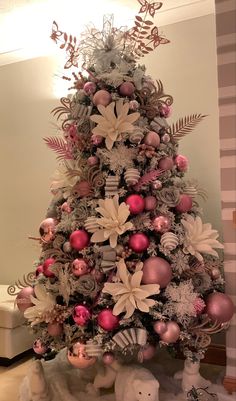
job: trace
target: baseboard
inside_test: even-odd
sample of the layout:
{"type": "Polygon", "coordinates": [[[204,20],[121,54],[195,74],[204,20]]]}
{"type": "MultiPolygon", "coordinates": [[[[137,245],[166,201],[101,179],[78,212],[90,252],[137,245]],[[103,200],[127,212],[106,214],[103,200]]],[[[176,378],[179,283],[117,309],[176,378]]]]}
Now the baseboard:
{"type": "Polygon", "coordinates": [[[9,366],[25,357],[30,356],[28,357],[35,355],[32,349],[30,349],[12,358],[0,357],[0,366],[8,367],[9,366]]]}
{"type": "Polygon", "coordinates": [[[226,347],[223,345],[215,344],[211,344],[206,352],[205,357],[202,361],[204,363],[213,364],[215,365],[226,366],[226,347]]]}

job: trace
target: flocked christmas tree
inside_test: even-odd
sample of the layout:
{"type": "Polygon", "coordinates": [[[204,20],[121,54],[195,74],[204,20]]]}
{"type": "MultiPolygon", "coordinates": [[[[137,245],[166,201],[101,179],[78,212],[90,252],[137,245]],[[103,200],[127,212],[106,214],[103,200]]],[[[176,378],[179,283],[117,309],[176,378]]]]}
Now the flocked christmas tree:
{"type": "Polygon", "coordinates": [[[223,292],[223,280],[217,250],[221,248],[216,231],[208,224],[203,223],[197,199],[204,194],[195,181],[188,181],[183,177],[188,167],[188,158],[178,153],[179,140],[190,132],[204,116],[195,114],[181,119],[171,126],[167,123],[173,98],[164,93],[163,85],[146,74],[145,67],[139,63],[143,56],[169,41],[161,36],[151,19],[162,4],[139,0],[141,7],[131,30],[115,29],[111,17],[105,17],[102,31],[89,27],[80,40],[59,30],[57,24],[53,24],[52,39],[64,49],[68,57],[65,68],[75,67],[73,94],[61,99],[61,105],[53,110],[61,129],[61,136],[45,138],[47,145],[57,153],[58,166],[51,185],[53,199],[39,230],[42,250],[36,265],[36,277],[32,288],[23,288],[17,298],[18,306],[24,313],[38,339],[34,346],[35,352],[43,354],[49,349],[58,350],[67,346],[69,362],[78,367],[92,366],[98,356],[106,363],[111,363],[114,357],[143,360],[153,356],[157,346],[180,350],[189,358],[200,360],[210,342],[210,335],[225,327],[233,314],[232,301],[223,292]],[[81,71],[77,68],[80,60],[83,64],[81,71]],[[31,294],[26,304],[20,302],[31,294]]]}

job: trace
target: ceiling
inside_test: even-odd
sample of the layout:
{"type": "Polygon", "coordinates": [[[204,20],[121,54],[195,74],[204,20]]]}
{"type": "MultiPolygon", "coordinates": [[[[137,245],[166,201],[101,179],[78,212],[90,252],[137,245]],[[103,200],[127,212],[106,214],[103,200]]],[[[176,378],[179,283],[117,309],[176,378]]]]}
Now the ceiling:
{"type": "MultiPolygon", "coordinates": [[[[97,26],[101,25],[102,17],[105,14],[114,14],[115,20],[115,26],[119,26],[123,25],[131,26],[134,17],[140,6],[137,0],[87,0],[87,2],[82,0],[0,0],[0,38],[2,39],[0,45],[0,65],[8,64],[30,58],[55,53],[56,46],[51,43],[49,37],[53,20],[57,21],[60,29],[78,36],[83,29],[85,25],[91,21],[97,26]]],[[[157,12],[155,19],[155,23],[160,26],[171,24],[184,20],[203,16],[214,13],[214,0],[163,0],[163,7],[157,12]]]]}

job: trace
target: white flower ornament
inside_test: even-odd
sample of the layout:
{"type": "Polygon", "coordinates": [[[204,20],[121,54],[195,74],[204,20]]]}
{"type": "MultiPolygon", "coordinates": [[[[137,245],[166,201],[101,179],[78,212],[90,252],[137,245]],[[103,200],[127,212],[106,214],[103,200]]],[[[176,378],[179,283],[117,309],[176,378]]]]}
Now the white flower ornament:
{"type": "Polygon", "coordinates": [[[44,321],[44,314],[53,310],[54,306],[56,305],[56,301],[52,294],[47,292],[44,286],[40,284],[39,284],[34,287],[35,297],[31,295],[30,297],[31,301],[35,306],[30,307],[25,310],[24,315],[28,320],[32,322],[32,325],[39,323],[40,321],[44,321]]]}

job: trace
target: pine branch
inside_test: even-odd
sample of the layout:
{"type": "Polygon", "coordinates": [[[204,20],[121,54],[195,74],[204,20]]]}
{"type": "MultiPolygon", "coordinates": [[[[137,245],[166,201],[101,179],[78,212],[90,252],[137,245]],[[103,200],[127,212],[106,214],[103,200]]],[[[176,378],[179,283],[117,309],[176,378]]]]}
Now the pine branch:
{"type": "Polygon", "coordinates": [[[69,160],[73,159],[73,157],[71,151],[66,143],[62,138],[56,137],[45,137],[47,138],[43,138],[46,143],[48,147],[58,154],[57,159],[65,159],[69,160]]]}
{"type": "Polygon", "coordinates": [[[179,140],[183,137],[191,132],[196,126],[196,125],[202,121],[202,119],[206,117],[206,115],[197,114],[193,114],[191,115],[183,117],[185,118],[181,118],[174,124],[172,124],[171,131],[172,136],[173,134],[174,139],[179,140]]]}

